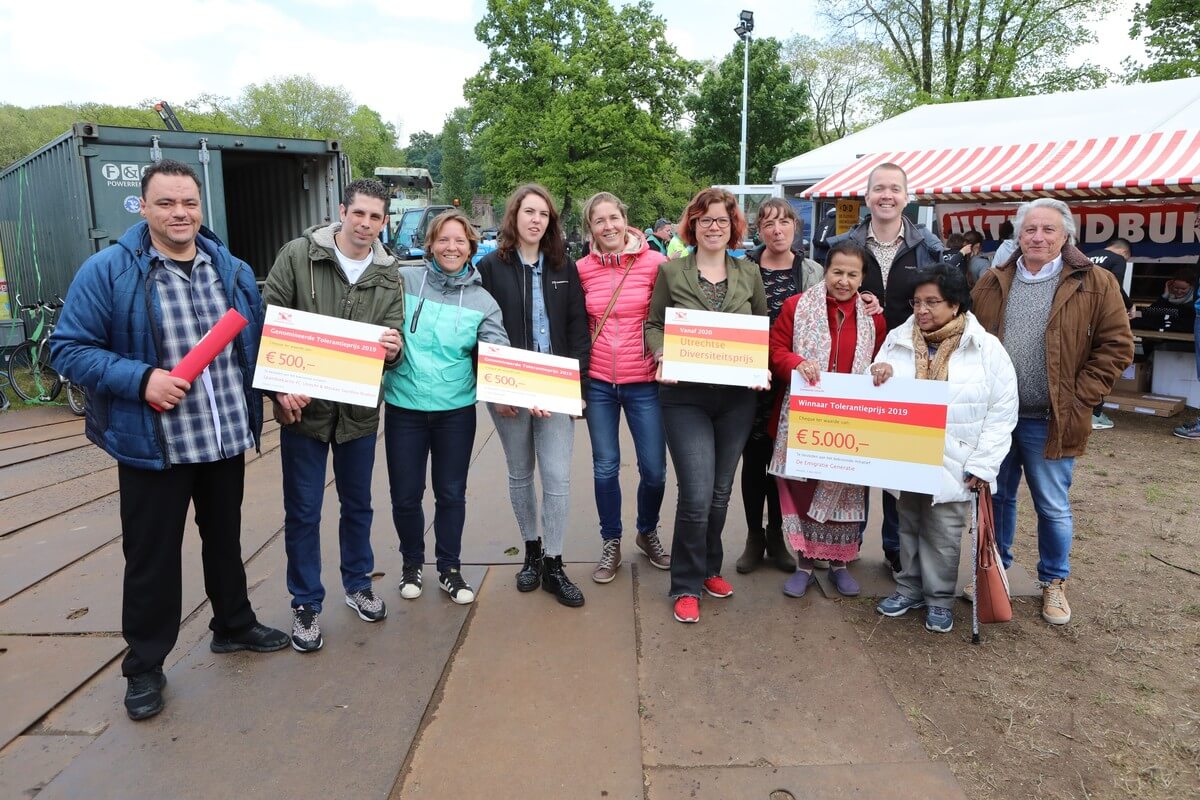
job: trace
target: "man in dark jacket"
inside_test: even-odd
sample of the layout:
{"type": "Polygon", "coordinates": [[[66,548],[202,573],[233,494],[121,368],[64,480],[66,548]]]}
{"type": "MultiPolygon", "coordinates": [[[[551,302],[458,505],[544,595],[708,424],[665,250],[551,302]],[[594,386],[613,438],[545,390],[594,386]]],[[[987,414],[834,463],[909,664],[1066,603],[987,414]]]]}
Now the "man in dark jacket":
{"type": "MultiPolygon", "coordinates": [[[[924,227],[916,225],[902,215],[908,201],[906,172],[897,165],[885,162],[869,172],[866,199],[869,215],[850,231],[827,239],[828,248],[845,239],[853,239],[866,249],[868,256],[861,292],[864,296],[874,294],[883,306],[888,331],[902,325],[911,314],[910,303],[918,271],[943,261],[961,268],[961,254],[946,251],[940,240],[924,227]]],[[[883,496],[883,519],[882,533],[884,554],[894,573],[900,571],[898,520],[895,497],[885,492],[883,496]]]]}
{"type": "Polygon", "coordinates": [[[659,218],[655,223],[652,229],[647,232],[647,242],[651,248],[665,256],[666,256],[668,247],[673,235],[673,226],[670,220],[663,218],[659,218]]]}
{"type": "MultiPolygon", "coordinates": [[[[280,439],[285,511],[285,545],[288,559],[287,580],[293,611],[292,647],[299,652],[314,652],[324,645],[318,621],[325,594],[321,581],[320,524],[327,461],[331,450],[341,509],[339,531],[342,581],[347,605],[364,621],[375,622],[386,617],[386,605],[372,590],[370,573],[375,569],[370,539],[372,519],[371,486],[379,418],[378,404],[369,407],[309,398],[303,395],[280,393],[275,396],[277,415],[283,425],[280,439]]],[[[380,339],[386,351],[385,370],[399,363],[404,309],[403,289],[394,260],[377,239],[387,220],[389,196],[385,187],[375,180],[357,180],[346,187],[338,223],[313,228],[281,249],[267,279],[263,296],[268,304],[386,327],[380,339]]]]}
{"type": "Polygon", "coordinates": [[[250,266],[232,256],[212,232],[202,226],[199,178],[189,166],[165,159],[148,168],[142,178],[141,214],[146,220],[130,228],[117,243],[86,260],[75,277],[51,343],[54,363],[70,380],[88,389],[87,437],[117,460],[123,549],[126,562],[122,603],[122,633],[130,648],[121,666],[128,683],[124,706],[132,720],[151,718],[164,708],[162,664],[177,640],[182,608],[181,547],[189,503],[193,504],[202,545],[206,591],[212,606],[212,652],[273,651],[287,646],[286,634],[258,623],[249,601],[240,543],[245,451],[257,445],[261,427],[261,401],[250,385],[262,324],[262,303],[250,266]],[[250,322],[192,384],[169,373],[231,307],[250,322]]]}

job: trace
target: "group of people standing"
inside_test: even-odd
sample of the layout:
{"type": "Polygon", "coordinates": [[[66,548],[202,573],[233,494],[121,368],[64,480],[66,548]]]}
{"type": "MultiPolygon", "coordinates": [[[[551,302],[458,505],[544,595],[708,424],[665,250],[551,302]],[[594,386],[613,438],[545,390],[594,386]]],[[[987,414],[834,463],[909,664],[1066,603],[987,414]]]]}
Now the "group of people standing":
{"type": "MultiPolygon", "coordinates": [[[[653,230],[687,247],[671,260],[628,221],[627,207],[611,192],[596,193],[583,207],[590,249],[577,263],[568,259],[558,212],[547,190],[530,183],[508,198],[497,249],[473,265],[479,238],[467,217],[452,209],[430,223],[425,264],[400,267],[379,242],[390,198],[376,181],[354,181],[345,191],[337,223],[313,227],[281,249],[260,297],[251,270],[201,224],[200,181],[187,165],[161,160],[143,174],[141,222],[79,269],[51,345],[57,368],[90,391],[87,436],[118,459],[126,571],[123,604],[127,712],[139,720],[163,709],[163,661],[178,637],[181,543],[188,505],[196,507],[215,652],[321,649],[320,517],[330,454],[339,504],[339,563],[346,604],[368,623],[386,617],[386,603],[373,589],[371,486],[377,428],[382,417],[393,520],[403,557],[399,594],[410,601],[423,593],[426,475],[432,479],[437,583],[456,604],[475,600],[460,563],[467,480],[476,430],[475,352],[481,341],[579,360],[601,546],[592,580],[605,585],[619,573],[623,539],[619,428],[622,411],[633,438],[638,471],[635,546],[655,569],[669,570],[674,619],[696,623],[701,595],[727,599],[722,536],[739,461],[748,534],[737,571],[752,572],[766,559],[788,572],[784,594],[803,597],[817,568],[828,568],[839,593],[860,593],[846,565],[857,558],[868,511],[866,488],[785,475],[788,391],[794,373],[815,384],[824,372],[871,374],[877,387],[896,377],[948,381],[950,393],[942,482],[932,494],[883,495],[884,551],[897,574],[897,592],[877,607],[889,617],[927,606],[927,629],[948,632],[961,536],[971,491],[986,483],[996,486],[998,535],[1005,566],[1011,563],[1017,487],[1024,472],[1037,510],[1044,617],[1055,624],[1070,620],[1063,587],[1071,541],[1069,489],[1072,462],[1087,440],[1090,410],[1133,356],[1128,322],[1114,279],[1075,251],[1070,212],[1058,201],[1034,200],[1017,217],[1018,252],[968,287],[960,256],[905,218],[906,176],[895,164],[878,166],[869,177],[866,221],[829,243],[824,265],[792,249],[799,220],[786,200],[765,202],[756,218],[763,244],[746,259],[732,257],[748,227],[734,196],[715,187],[696,194],[675,226],[658,224],[653,230]],[[259,443],[263,403],[251,385],[265,303],[379,325],[385,357],[381,409],[268,392],[280,424],[288,584],[294,616],[291,636],[258,623],[249,603],[239,541],[245,451],[259,443]],[[770,385],[743,387],[667,380],[662,373],[665,313],[669,307],[770,317],[770,385]],[[251,323],[193,385],[168,372],[229,307],[251,323]],[[668,452],[679,483],[670,548],[658,536],[668,452]]],[[[526,554],[515,581],[519,591],[545,590],[569,608],[584,605],[584,594],[562,565],[575,418],[541,409],[488,404],[506,460],[509,497],[526,554]]]]}

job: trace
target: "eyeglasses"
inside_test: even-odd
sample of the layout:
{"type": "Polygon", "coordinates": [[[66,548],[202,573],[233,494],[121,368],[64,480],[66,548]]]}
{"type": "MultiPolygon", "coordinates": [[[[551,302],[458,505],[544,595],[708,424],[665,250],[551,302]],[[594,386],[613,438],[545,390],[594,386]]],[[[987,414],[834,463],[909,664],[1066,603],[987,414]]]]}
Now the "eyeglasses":
{"type": "Polygon", "coordinates": [[[948,302],[944,300],[935,300],[925,301],[914,299],[909,301],[909,306],[915,310],[923,307],[932,311],[942,304],[948,302]]]}
{"type": "Polygon", "coordinates": [[[704,228],[709,228],[716,227],[723,230],[729,227],[730,223],[730,218],[728,217],[719,218],[709,217],[703,217],[698,220],[700,226],[704,228]]]}

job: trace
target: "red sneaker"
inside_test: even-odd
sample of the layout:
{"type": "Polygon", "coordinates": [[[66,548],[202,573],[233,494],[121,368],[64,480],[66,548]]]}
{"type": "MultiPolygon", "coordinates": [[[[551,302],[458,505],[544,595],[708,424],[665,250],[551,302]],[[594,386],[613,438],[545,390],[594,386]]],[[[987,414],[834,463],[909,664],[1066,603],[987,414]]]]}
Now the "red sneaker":
{"type": "Polygon", "coordinates": [[[699,609],[698,598],[689,596],[683,596],[676,600],[674,606],[674,616],[676,620],[682,623],[697,623],[699,620],[699,609]]]}
{"type": "Polygon", "coordinates": [[[720,575],[716,575],[705,580],[703,584],[706,592],[716,598],[727,598],[733,594],[733,587],[724,579],[720,575]]]}

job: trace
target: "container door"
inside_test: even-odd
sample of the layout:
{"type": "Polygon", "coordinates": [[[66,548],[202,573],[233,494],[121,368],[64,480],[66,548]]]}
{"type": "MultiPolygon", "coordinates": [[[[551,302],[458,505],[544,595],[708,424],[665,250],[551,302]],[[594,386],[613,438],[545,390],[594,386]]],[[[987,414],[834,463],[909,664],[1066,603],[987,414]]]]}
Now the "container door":
{"type": "MultiPolygon", "coordinates": [[[[88,174],[92,187],[94,222],[93,236],[99,249],[117,241],[128,228],[142,220],[140,215],[141,175],[152,164],[149,140],[145,147],[106,145],[90,148],[95,154],[86,156],[88,174]]],[[[163,148],[163,156],[191,166],[202,181],[201,201],[203,213],[203,224],[213,230],[224,241],[227,235],[221,151],[210,150],[207,186],[199,149],[163,148]]]]}

